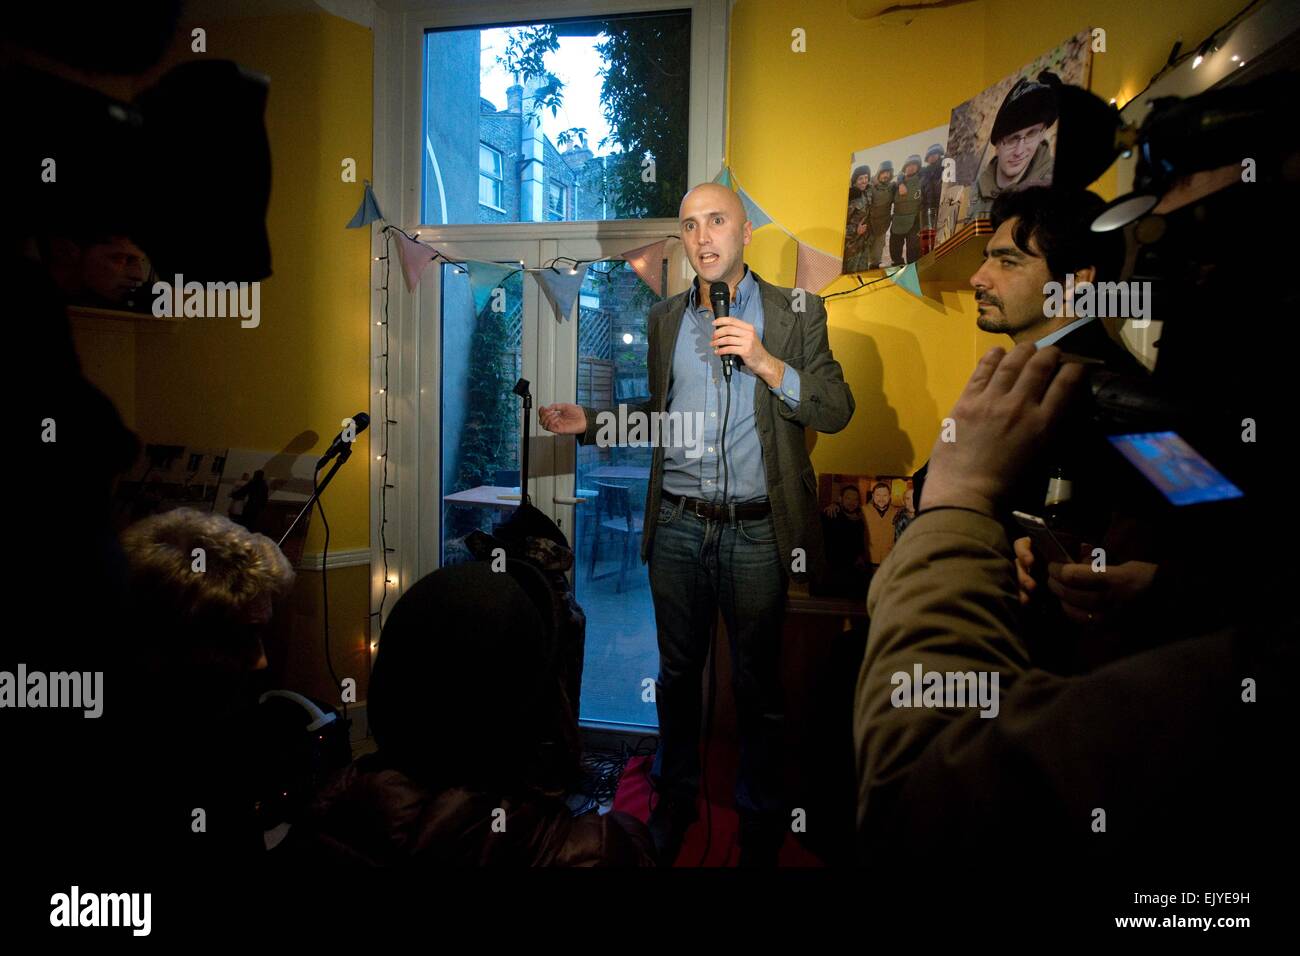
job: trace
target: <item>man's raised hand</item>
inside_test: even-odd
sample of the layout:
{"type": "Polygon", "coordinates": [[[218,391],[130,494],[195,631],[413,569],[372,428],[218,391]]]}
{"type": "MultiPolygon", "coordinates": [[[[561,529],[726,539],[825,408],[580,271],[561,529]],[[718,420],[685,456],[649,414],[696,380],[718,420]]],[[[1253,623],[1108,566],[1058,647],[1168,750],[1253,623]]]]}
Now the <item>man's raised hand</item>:
{"type": "Polygon", "coordinates": [[[1038,351],[1027,342],[1006,353],[1000,348],[991,349],[981,360],[951,413],[956,425],[952,440],[939,439],[933,448],[924,493],[925,509],[942,505],[967,507],[991,515],[1029,458],[1062,413],[1072,392],[1083,381],[1085,369],[1076,363],[1060,367],[1060,350],[1053,345],[1038,351]]]}
{"type": "Polygon", "coordinates": [[[556,403],[548,406],[540,406],[538,410],[539,421],[543,428],[555,434],[584,434],[588,426],[586,414],[580,405],[569,403],[556,403]]]}

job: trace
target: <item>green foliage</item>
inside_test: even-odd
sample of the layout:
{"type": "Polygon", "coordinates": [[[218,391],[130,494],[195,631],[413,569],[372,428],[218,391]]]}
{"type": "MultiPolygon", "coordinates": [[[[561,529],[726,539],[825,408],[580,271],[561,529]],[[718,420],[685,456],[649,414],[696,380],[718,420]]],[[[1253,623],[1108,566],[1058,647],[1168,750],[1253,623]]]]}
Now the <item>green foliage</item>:
{"type": "Polygon", "coordinates": [[[556,116],[563,99],[563,83],[545,67],[545,56],[558,51],[558,38],[553,27],[549,23],[521,28],[508,32],[506,47],[502,55],[496,56],[496,61],[520,83],[530,80],[541,81],[535,92],[531,109],[534,115],[547,107],[556,116]]]}
{"type": "MultiPolygon", "coordinates": [[[[580,188],[602,194],[620,218],[676,217],[678,205],[686,187],[690,35],[688,22],[676,15],[617,18],[598,22],[605,39],[594,47],[605,63],[600,72],[602,110],[612,132],[597,145],[619,147],[607,157],[605,167],[593,163],[580,179],[580,188]]],[[[541,83],[532,107],[533,113],[549,108],[554,117],[563,103],[564,83],[546,68],[545,57],[558,51],[559,43],[553,25],[543,24],[511,30],[504,53],[496,60],[521,82],[532,79],[541,83]]],[[[557,136],[561,147],[575,141],[586,146],[586,128],[570,128],[557,136]]]]}
{"type": "Polygon", "coordinates": [[[623,217],[676,217],[678,205],[687,188],[686,175],[690,37],[688,25],[678,17],[668,16],[616,19],[605,22],[606,40],[595,47],[606,63],[600,72],[603,80],[601,98],[604,115],[612,130],[608,138],[622,150],[611,158],[610,175],[618,209],[623,217]],[[648,156],[654,163],[654,182],[643,181],[643,162],[648,156]]]}
{"type": "MultiPolygon", "coordinates": [[[[469,387],[466,418],[458,445],[458,462],[454,490],[459,491],[486,484],[494,484],[495,471],[513,464],[515,457],[512,450],[518,439],[520,424],[518,399],[511,391],[515,383],[512,354],[508,349],[508,314],[493,311],[489,302],[477,317],[471,344],[469,387]]],[[[463,535],[488,523],[481,509],[457,507],[448,510],[448,537],[463,535]]]]}
{"type": "Polygon", "coordinates": [[[572,127],[560,132],[557,136],[557,146],[562,149],[575,142],[581,148],[585,148],[587,143],[587,129],[584,127],[572,127]]]}

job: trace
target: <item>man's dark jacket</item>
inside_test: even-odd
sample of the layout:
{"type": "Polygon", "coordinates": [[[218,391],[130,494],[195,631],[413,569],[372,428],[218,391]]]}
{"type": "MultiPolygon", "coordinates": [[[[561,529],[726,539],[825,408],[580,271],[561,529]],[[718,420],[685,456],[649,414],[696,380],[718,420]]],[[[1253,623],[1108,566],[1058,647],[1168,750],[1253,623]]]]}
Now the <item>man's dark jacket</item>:
{"type": "MultiPolygon", "coordinates": [[[[750,270],[759,288],[764,315],[763,345],[767,351],[800,373],[800,400],[797,408],[791,408],[754,375],[756,425],[760,440],[779,554],[795,579],[823,580],[825,565],[815,475],[805,443],[805,427],[832,434],[846,427],[854,411],[854,399],[828,344],[826,311],[822,299],[813,293],[772,286],[750,270]],[[806,555],[806,566],[794,561],[796,548],[806,555]]],[[[689,289],[652,306],[648,318],[650,400],[634,409],[645,413],[666,412],[675,346],[690,293],[689,289]]],[[[660,504],[664,464],[663,447],[655,447],[648,488],[641,555],[643,562],[649,559],[660,504]]],[[[580,442],[594,444],[600,429],[597,409],[584,407],[588,427],[580,442]]],[[[749,380],[738,373],[732,381],[742,384],[749,380]]]]}

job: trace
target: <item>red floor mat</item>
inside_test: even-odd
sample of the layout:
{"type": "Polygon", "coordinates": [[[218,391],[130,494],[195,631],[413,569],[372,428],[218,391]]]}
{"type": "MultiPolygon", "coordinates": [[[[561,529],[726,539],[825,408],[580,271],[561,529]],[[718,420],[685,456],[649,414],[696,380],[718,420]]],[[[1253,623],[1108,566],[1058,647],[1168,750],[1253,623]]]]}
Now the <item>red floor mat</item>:
{"type": "MultiPolygon", "coordinates": [[[[725,792],[726,805],[719,805],[720,793],[711,790],[712,839],[708,839],[708,811],[702,794],[696,799],[699,818],[688,831],[675,867],[707,866],[712,867],[737,866],[739,858],[738,833],[739,823],[737,813],[730,804],[730,789],[725,792]]],[[[613,809],[628,813],[648,823],[653,789],[649,777],[652,757],[634,757],[627,764],[615,795],[613,809]]],[[[803,847],[793,834],[788,834],[779,855],[778,865],[784,867],[821,867],[823,863],[803,847]]]]}

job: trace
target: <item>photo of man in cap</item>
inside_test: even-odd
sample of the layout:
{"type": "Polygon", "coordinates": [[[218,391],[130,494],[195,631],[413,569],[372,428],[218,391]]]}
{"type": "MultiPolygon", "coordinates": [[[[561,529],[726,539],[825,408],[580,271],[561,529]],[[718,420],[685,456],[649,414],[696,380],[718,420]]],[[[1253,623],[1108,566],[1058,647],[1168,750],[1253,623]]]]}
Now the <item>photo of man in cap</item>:
{"type": "Polygon", "coordinates": [[[868,218],[870,198],[872,190],[870,165],[858,165],[851,174],[846,232],[843,260],[843,272],[847,274],[862,271],[868,268],[869,225],[868,218]]]}
{"type": "Polygon", "coordinates": [[[896,190],[896,186],[893,181],[894,173],[892,161],[885,160],[880,165],[868,199],[868,269],[880,268],[883,253],[886,233],[890,229],[896,190]]]}
{"type": "Polygon", "coordinates": [[[920,211],[922,202],[921,157],[917,154],[912,154],[906,159],[901,176],[897,184],[891,223],[890,244],[890,258],[893,265],[913,262],[919,258],[920,211]]]}
{"type": "Polygon", "coordinates": [[[1052,75],[1044,70],[1035,81],[1023,77],[1017,81],[1001,104],[995,119],[989,141],[996,148],[996,154],[980,172],[972,188],[968,218],[988,218],[994,198],[1005,189],[1050,184],[1054,160],[1051,147],[1046,135],[1059,116],[1054,88],[1041,80],[1052,75]]]}

